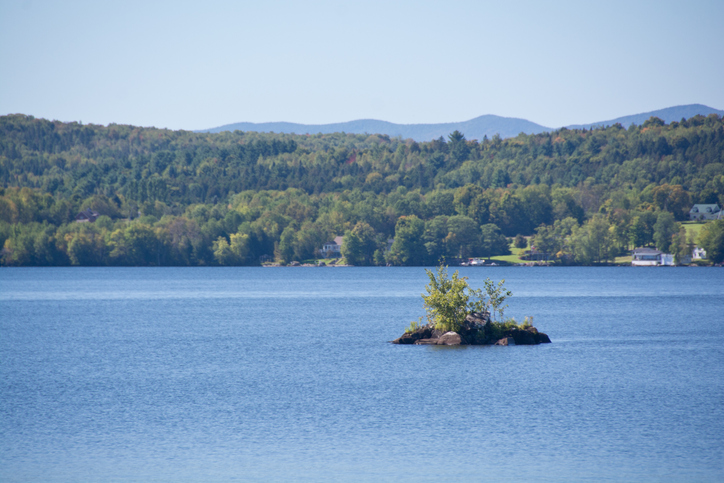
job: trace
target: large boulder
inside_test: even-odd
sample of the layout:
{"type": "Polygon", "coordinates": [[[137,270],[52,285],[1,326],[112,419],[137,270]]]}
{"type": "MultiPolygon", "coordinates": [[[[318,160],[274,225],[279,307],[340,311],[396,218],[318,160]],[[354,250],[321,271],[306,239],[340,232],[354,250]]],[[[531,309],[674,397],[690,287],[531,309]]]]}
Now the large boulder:
{"type": "Polygon", "coordinates": [[[462,336],[456,332],[451,331],[443,334],[437,340],[437,345],[461,345],[468,344],[462,336]]]}
{"type": "Polygon", "coordinates": [[[551,341],[547,334],[538,331],[535,327],[530,326],[524,329],[534,335],[535,341],[536,344],[545,343],[551,343],[551,341]]]}
{"type": "Polygon", "coordinates": [[[551,343],[551,341],[548,335],[544,333],[540,332],[538,332],[537,335],[538,343],[551,343]]]}
{"type": "Polygon", "coordinates": [[[466,316],[466,321],[472,324],[482,325],[486,325],[486,323],[490,322],[490,314],[486,312],[482,313],[474,312],[466,316]]]}
{"type": "Polygon", "coordinates": [[[533,345],[537,344],[536,335],[528,330],[514,329],[516,328],[506,330],[503,335],[507,337],[512,337],[514,340],[516,345],[533,345]]]}

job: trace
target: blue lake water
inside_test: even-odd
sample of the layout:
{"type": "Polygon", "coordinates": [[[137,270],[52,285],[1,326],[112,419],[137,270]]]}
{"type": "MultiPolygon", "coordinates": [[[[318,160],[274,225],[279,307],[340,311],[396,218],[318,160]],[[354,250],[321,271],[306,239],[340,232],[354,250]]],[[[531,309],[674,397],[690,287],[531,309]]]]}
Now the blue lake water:
{"type": "Polygon", "coordinates": [[[487,277],[505,280],[513,295],[507,315],[534,315],[534,324],[554,342],[538,346],[456,348],[389,345],[422,310],[421,294],[427,281],[423,268],[37,268],[0,270],[0,481],[447,481],[724,481],[724,270],[712,268],[461,268],[475,287],[487,277]]]}

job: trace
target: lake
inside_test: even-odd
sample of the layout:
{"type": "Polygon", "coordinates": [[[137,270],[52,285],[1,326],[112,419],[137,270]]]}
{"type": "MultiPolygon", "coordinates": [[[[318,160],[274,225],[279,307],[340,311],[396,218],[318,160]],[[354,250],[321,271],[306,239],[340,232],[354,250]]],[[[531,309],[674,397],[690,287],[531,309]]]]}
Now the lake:
{"type": "Polygon", "coordinates": [[[504,279],[513,294],[506,314],[517,318],[533,315],[535,327],[551,336],[552,344],[509,347],[470,347],[403,346],[388,344],[423,313],[421,296],[427,279],[424,268],[5,268],[0,270],[0,481],[571,481],[724,481],[724,270],[713,268],[492,267],[459,269],[478,288],[485,278],[504,279]]]}

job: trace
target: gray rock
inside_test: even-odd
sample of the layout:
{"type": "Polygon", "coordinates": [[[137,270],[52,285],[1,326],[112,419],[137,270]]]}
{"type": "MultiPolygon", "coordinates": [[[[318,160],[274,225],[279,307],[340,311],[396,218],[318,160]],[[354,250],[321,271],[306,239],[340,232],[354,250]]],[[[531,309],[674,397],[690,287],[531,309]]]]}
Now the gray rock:
{"type": "Polygon", "coordinates": [[[418,329],[413,332],[407,332],[397,339],[391,342],[397,344],[414,344],[417,340],[430,338],[432,332],[428,327],[424,327],[418,329]]]}
{"type": "Polygon", "coordinates": [[[514,329],[510,329],[505,331],[503,335],[507,337],[512,337],[514,340],[516,345],[533,345],[538,343],[537,340],[536,335],[530,331],[526,330],[514,329]]]}
{"type": "Polygon", "coordinates": [[[495,344],[495,345],[506,346],[511,346],[516,345],[514,340],[513,337],[504,337],[506,338],[499,339],[495,344]]]}
{"type": "Polygon", "coordinates": [[[474,312],[466,316],[466,321],[473,324],[484,325],[490,321],[490,316],[486,313],[482,313],[474,312]]]}
{"type": "Polygon", "coordinates": [[[449,331],[442,335],[438,338],[437,345],[458,345],[465,344],[465,342],[461,335],[456,332],[449,331]]]}

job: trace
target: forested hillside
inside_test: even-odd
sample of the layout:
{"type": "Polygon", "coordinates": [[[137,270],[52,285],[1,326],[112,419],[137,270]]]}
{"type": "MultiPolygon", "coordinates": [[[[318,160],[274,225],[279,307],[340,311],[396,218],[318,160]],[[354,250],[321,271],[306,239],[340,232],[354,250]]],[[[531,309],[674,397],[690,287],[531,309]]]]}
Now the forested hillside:
{"type": "Polygon", "coordinates": [[[684,245],[676,220],[683,220],[692,203],[724,203],[724,123],[718,115],[700,116],[668,124],[654,117],[639,126],[556,131],[507,139],[468,140],[458,131],[427,144],[379,135],[329,134],[307,136],[243,132],[197,133],[118,125],[101,126],[54,122],[21,115],[0,116],[0,243],[4,265],[170,265],[258,264],[263,255],[284,262],[314,258],[325,240],[347,233],[347,260],[357,264],[433,264],[441,257],[485,256],[506,251],[505,236],[533,235],[538,248],[565,263],[602,263],[634,246],[652,244],[671,252],[684,245]],[[87,207],[103,215],[93,223],[75,223],[76,214],[87,207]],[[396,238],[389,252],[386,240],[396,238]]]}

